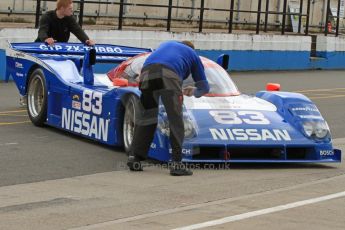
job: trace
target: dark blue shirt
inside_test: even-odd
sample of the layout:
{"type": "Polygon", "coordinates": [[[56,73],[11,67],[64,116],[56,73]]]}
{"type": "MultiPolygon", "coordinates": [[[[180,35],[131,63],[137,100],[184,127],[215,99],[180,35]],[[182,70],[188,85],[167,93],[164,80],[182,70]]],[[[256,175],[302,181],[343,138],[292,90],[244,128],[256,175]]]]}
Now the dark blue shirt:
{"type": "Polygon", "coordinates": [[[191,73],[193,79],[196,83],[195,85],[197,88],[194,93],[195,97],[200,97],[205,94],[209,92],[209,86],[205,74],[203,65],[199,57],[193,49],[186,45],[182,43],[174,41],[169,41],[161,44],[146,60],[143,67],[153,64],[161,64],[167,67],[173,71],[179,76],[181,80],[185,80],[191,73]]]}

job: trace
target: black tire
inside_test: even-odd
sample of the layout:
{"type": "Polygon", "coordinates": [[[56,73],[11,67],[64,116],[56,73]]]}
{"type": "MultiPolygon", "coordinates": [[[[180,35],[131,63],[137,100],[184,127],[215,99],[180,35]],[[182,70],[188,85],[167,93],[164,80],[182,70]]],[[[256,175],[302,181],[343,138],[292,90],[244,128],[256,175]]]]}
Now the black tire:
{"type": "Polygon", "coordinates": [[[123,122],[123,138],[124,148],[127,153],[131,150],[131,146],[133,138],[135,122],[135,118],[137,111],[137,105],[139,100],[136,96],[132,95],[127,98],[127,99],[125,103],[125,112],[123,122]]]}
{"type": "Polygon", "coordinates": [[[32,72],[32,73],[29,78],[29,80],[27,92],[27,111],[30,119],[34,125],[39,126],[44,126],[45,123],[47,118],[47,90],[45,78],[43,71],[41,69],[37,69],[32,72]]]}

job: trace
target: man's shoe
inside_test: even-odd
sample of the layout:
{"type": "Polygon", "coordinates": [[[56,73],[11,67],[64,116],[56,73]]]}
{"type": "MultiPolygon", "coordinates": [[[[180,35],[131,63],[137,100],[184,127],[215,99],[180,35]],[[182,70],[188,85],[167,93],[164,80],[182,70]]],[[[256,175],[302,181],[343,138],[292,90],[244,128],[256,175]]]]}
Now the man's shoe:
{"type": "Polygon", "coordinates": [[[24,107],[25,106],[27,105],[27,95],[23,96],[20,96],[19,102],[20,106],[24,107]]]}
{"type": "Polygon", "coordinates": [[[127,166],[129,167],[130,171],[143,171],[142,164],[141,166],[140,159],[135,156],[130,156],[128,157],[127,166]]]}
{"type": "Polygon", "coordinates": [[[187,169],[170,169],[170,175],[173,176],[189,176],[193,175],[193,172],[191,170],[187,169]]]}
{"type": "Polygon", "coordinates": [[[186,167],[186,165],[180,162],[174,162],[171,167],[170,170],[170,175],[175,176],[188,176],[193,175],[193,172],[189,169],[186,167]]]}

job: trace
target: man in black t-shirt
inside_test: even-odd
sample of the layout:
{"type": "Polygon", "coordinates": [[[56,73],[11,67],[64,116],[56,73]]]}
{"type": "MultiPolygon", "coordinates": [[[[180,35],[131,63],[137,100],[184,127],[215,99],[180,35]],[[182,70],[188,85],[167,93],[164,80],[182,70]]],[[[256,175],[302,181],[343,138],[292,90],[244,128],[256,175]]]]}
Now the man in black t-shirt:
{"type": "Polygon", "coordinates": [[[95,45],[95,41],[91,40],[80,26],[72,15],[73,11],[73,0],[57,0],[57,6],[56,10],[49,11],[41,17],[39,27],[38,36],[35,42],[45,42],[49,45],[52,45],[56,42],[68,42],[71,32],[82,42],[88,45],[95,45]]]}

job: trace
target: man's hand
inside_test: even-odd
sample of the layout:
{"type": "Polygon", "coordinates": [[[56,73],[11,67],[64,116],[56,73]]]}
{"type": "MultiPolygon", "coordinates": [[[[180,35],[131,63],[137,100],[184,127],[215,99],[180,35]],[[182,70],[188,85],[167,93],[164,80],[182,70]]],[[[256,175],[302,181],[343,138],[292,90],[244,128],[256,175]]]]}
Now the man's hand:
{"type": "Polygon", "coordinates": [[[95,41],[90,39],[91,40],[86,40],[85,43],[89,46],[94,46],[95,45],[95,41]]]}
{"type": "Polygon", "coordinates": [[[182,89],[184,95],[189,96],[193,96],[194,94],[194,92],[196,88],[192,86],[188,86],[184,88],[183,87],[183,91],[182,89]]]}
{"type": "Polygon", "coordinates": [[[50,37],[50,38],[45,39],[45,43],[46,43],[51,46],[55,44],[54,43],[57,41],[55,40],[54,39],[50,37]]]}

